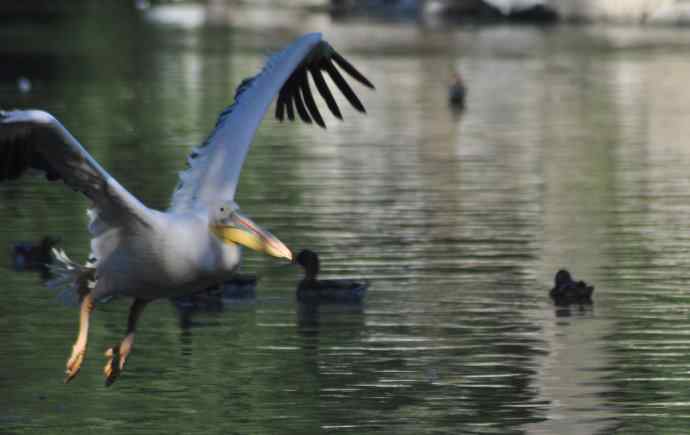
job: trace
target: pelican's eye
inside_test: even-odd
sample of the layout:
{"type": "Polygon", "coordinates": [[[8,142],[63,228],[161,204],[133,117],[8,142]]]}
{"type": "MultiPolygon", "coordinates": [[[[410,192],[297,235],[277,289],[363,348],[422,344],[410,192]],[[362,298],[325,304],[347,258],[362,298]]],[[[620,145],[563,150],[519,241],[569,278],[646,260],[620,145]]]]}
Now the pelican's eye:
{"type": "Polygon", "coordinates": [[[218,218],[221,220],[231,220],[233,216],[234,212],[233,212],[232,208],[226,205],[222,205],[224,206],[218,206],[217,210],[218,218]]]}

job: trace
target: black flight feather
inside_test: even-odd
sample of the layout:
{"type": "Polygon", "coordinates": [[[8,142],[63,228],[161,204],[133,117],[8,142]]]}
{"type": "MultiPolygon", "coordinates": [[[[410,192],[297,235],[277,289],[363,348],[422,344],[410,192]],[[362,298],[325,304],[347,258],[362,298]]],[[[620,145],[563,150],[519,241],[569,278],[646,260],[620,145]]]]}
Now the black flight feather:
{"type": "Polygon", "coordinates": [[[301,119],[306,123],[311,123],[312,121],[305,107],[299,91],[300,90],[296,89],[293,95],[293,99],[298,113],[301,119]]]}
{"type": "Polygon", "coordinates": [[[281,122],[287,117],[291,121],[295,119],[295,110],[301,120],[308,124],[314,122],[324,129],[326,125],[314,97],[309,78],[310,74],[314,85],[325,102],[331,113],[341,121],[343,117],[335,98],[323,76],[322,71],[326,71],[336,86],[355,109],[361,112],[366,113],[365,107],[335,65],[341,68],[351,77],[365,86],[374,88],[373,84],[347,60],[335,51],[326,42],[322,42],[313,48],[311,52],[286,80],[279,92],[276,104],[275,117],[281,122]]]}
{"type": "Polygon", "coordinates": [[[306,69],[301,69],[300,75],[298,77],[299,82],[301,86],[302,96],[309,112],[312,118],[316,124],[323,128],[326,128],[324,121],[320,114],[317,106],[312,95],[309,85],[309,82],[307,74],[306,69]]]}
{"type": "Polygon", "coordinates": [[[331,56],[332,60],[346,72],[351,76],[361,83],[370,88],[375,89],[374,85],[350,63],[338,53],[333,50],[331,56]]]}
{"type": "Polygon", "coordinates": [[[335,67],[330,60],[326,60],[324,63],[325,70],[329,73],[333,81],[354,108],[361,112],[366,113],[366,111],[362,103],[342,76],[335,67]]]}
{"type": "Polygon", "coordinates": [[[328,86],[323,77],[319,68],[314,66],[310,66],[310,71],[315,84],[319,92],[322,97],[326,102],[330,111],[332,112],[334,116],[341,120],[343,119],[342,115],[336,102],[328,86]]]}

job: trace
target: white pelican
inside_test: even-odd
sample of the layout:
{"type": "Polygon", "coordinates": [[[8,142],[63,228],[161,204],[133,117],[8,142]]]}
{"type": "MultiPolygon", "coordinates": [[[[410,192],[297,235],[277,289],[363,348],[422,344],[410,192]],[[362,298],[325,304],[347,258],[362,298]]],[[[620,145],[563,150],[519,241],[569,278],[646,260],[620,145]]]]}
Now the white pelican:
{"type": "Polygon", "coordinates": [[[51,114],[38,110],[20,110],[0,112],[0,180],[14,179],[30,168],[43,170],[49,180],[61,179],[69,186],[85,195],[93,203],[88,211],[91,240],[91,256],[84,266],[74,263],[62,252],[55,252],[61,268],[56,284],[66,284],[80,299],[79,332],[68,361],[65,382],[69,382],[78,374],[86,352],[89,318],[97,302],[113,296],[126,296],[134,298],[129,315],[126,335],[121,342],[106,351],[108,361],[104,369],[107,386],[119,375],[132,348],[137,322],[144,308],[151,300],[188,294],[222,282],[232,276],[240,263],[241,245],[280,258],[292,260],[293,254],[282,242],[240,213],[234,197],[242,165],[258,126],[276,94],[278,98],[275,115],[280,120],[295,120],[295,110],[303,121],[326,127],[311,93],[307,71],[332,113],[341,120],[342,115],[322,75],[324,70],[351,104],[362,113],[365,108],[334,65],[371,89],[372,84],[322,38],[321,34],[306,34],[268,59],[261,72],[243,81],[236,90],[235,101],[220,114],[215,128],[203,144],[192,151],[167,211],[163,212],[148,208],[111,177],[62,125],[51,114]]]}

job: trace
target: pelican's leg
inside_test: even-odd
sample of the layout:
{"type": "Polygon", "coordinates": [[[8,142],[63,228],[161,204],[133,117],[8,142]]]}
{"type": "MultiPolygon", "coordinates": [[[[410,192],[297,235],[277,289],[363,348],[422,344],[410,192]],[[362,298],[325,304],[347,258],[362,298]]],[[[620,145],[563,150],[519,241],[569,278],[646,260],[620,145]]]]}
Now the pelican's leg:
{"type": "Polygon", "coordinates": [[[136,324],[143,310],[149,301],[141,299],[135,299],[130,309],[127,330],[127,334],[123,340],[118,344],[108,349],[105,354],[109,359],[104,368],[104,373],[106,377],[106,386],[110,386],[116,379],[124,367],[127,358],[132,348],[136,329],[136,324]]]}
{"type": "Polygon", "coordinates": [[[70,357],[67,362],[66,367],[66,376],[64,382],[67,383],[71,381],[78,373],[82,364],[86,351],[90,316],[95,306],[93,299],[90,293],[86,293],[82,299],[80,309],[80,317],[79,332],[70,357]]]}

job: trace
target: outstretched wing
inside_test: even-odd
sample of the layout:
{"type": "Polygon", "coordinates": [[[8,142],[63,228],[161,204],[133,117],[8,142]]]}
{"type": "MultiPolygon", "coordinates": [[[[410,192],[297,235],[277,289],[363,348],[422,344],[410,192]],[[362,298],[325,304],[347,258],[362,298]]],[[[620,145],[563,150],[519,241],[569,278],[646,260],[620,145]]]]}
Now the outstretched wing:
{"type": "Polygon", "coordinates": [[[323,76],[324,70],[350,103],[361,112],[365,112],[364,106],[339,71],[336,65],[356,80],[371,88],[375,87],[346,60],[340,55],[317,32],[303,36],[284,49],[269,58],[261,72],[255,76],[244,80],[237,89],[234,103],[220,114],[216,126],[206,141],[192,152],[188,159],[188,168],[180,174],[180,182],[172,200],[172,208],[176,210],[193,209],[200,205],[209,206],[223,200],[233,200],[242,165],[259,124],[275,96],[278,95],[275,116],[282,122],[286,117],[291,121],[295,119],[295,113],[306,123],[314,122],[325,129],[325,124],[313,96],[308,77],[309,72],[316,87],[330,110],[337,118],[342,119],[341,112],[323,76]]]}
{"type": "Polygon", "coordinates": [[[121,224],[133,219],[141,222],[146,220],[150,212],[147,208],[107,173],[79,143],[51,114],[38,110],[16,110],[12,111],[0,111],[0,182],[18,178],[29,169],[43,170],[47,179],[52,181],[61,179],[72,188],[81,192],[93,202],[98,210],[99,217],[110,224],[121,224]]]}

